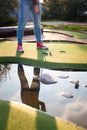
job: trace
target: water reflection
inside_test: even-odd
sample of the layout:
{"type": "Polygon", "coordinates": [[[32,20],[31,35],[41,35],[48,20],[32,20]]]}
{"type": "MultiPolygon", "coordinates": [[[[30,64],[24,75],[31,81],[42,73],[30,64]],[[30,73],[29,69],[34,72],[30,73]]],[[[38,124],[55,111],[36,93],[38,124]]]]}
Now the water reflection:
{"type": "Polygon", "coordinates": [[[39,98],[40,85],[39,76],[40,72],[40,68],[34,67],[33,74],[34,72],[34,75],[31,86],[29,86],[27,79],[24,72],[23,65],[22,64],[18,64],[18,75],[20,80],[21,86],[21,98],[23,103],[27,105],[29,105],[35,108],[40,109],[43,111],[47,111],[46,110],[44,102],[40,101],[39,102],[38,96],[39,98]]]}
{"type": "Polygon", "coordinates": [[[70,81],[70,82],[75,84],[75,89],[78,89],[79,87],[79,81],[78,80],[76,81],[70,81]]]}
{"type": "Polygon", "coordinates": [[[10,64],[0,64],[0,81],[3,81],[1,80],[6,79],[6,77],[10,69],[10,64]]]}
{"type": "Polygon", "coordinates": [[[64,110],[61,116],[63,119],[68,120],[69,120],[74,123],[85,128],[87,128],[87,102],[84,101],[83,103],[81,100],[76,100],[70,103],[67,103],[64,108],[64,110]]]}
{"type": "Polygon", "coordinates": [[[6,77],[2,76],[0,83],[0,99],[12,101],[22,102],[33,107],[35,107],[41,110],[46,111],[52,115],[55,116],[57,116],[65,120],[68,120],[74,123],[87,129],[87,71],[66,71],[52,70],[41,68],[40,68],[18,64],[10,64],[10,70],[6,72],[6,77]],[[39,82],[38,77],[42,75],[47,74],[46,73],[53,76],[51,77],[56,77],[58,81],[56,84],[50,84],[48,85],[41,82],[39,82]],[[68,98],[61,95],[61,93],[68,94],[72,93],[73,97],[74,98],[68,98]],[[3,80],[3,78],[6,78],[6,80],[3,80]],[[45,107],[46,105],[46,109],[45,107]]]}
{"type": "Polygon", "coordinates": [[[77,84],[79,83],[75,84],[75,89],[79,89],[79,84],[77,84]]]}

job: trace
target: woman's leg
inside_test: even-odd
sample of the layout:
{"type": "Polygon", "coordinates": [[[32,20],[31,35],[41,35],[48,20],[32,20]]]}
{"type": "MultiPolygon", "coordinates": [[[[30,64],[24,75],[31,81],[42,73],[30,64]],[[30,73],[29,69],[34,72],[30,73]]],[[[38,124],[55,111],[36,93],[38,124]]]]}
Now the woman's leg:
{"type": "Polygon", "coordinates": [[[34,31],[36,38],[37,42],[41,42],[41,34],[40,21],[40,13],[38,14],[35,13],[33,5],[31,7],[31,13],[33,18],[34,26],[34,31]]]}
{"type": "Polygon", "coordinates": [[[23,52],[22,45],[22,41],[24,33],[24,29],[26,24],[27,23],[30,10],[29,4],[27,4],[27,1],[25,4],[24,0],[20,0],[19,14],[19,23],[17,32],[18,46],[17,50],[21,52],[22,50],[23,52]]]}
{"type": "Polygon", "coordinates": [[[31,13],[33,18],[34,26],[34,33],[36,37],[37,45],[38,48],[47,49],[47,47],[42,44],[41,35],[41,29],[40,25],[41,19],[41,7],[39,3],[38,5],[40,8],[40,13],[38,14],[35,13],[33,5],[31,8],[31,13]]]}

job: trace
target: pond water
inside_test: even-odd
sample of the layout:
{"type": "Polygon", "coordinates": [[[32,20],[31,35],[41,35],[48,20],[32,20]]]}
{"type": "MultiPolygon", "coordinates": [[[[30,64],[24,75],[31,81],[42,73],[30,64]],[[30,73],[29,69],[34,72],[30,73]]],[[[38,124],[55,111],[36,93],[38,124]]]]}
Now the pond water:
{"type": "Polygon", "coordinates": [[[57,116],[65,120],[71,121],[72,122],[87,129],[87,71],[81,72],[83,71],[66,71],[52,70],[41,68],[40,69],[36,67],[29,66],[23,65],[14,64],[10,64],[10,66],[6,69],[8,70],[2,69],[0,69],[0,99],[12,101],[22,102],[33,107],[35,107],[44,111],[45,111],[54,116],[57,116]],[[42,76],[44,74],[48,74],[54,78],[56,79],[57,83],[53,84],[46,84],[38,80],[38,76],[42,76]]]}

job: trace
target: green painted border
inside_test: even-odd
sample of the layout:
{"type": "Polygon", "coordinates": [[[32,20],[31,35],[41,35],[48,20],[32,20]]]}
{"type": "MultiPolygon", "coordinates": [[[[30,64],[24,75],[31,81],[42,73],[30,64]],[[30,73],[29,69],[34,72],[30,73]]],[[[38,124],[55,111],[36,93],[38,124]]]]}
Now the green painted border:
{"type": "Polygon", "coordinates": [[[0,57],[0,63],[20,63],[31,66],[38,66],[42,68],[54,69],[57,70],[57,69],[60,70],[81,70],[79,71],[83,70],[81,71],[87,71],[87,64],[82,64],[78,63],[80,64],[76,63],[59,63],[45,62],[45,64],[43,64],[43,61],[33,60],[35,59],[24,58],[18,57],[20,58],[16,57],[0,57]]]}

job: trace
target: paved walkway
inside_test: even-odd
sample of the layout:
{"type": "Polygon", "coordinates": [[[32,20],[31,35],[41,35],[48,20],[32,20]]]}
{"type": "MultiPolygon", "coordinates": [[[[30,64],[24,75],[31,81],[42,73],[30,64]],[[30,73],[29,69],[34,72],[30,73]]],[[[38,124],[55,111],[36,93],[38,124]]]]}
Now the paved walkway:
{"type": "MultiPolygon", "coordinates": [[[[67,42],[68,40],[68,42],[83,43],[87,44],[87,38],[85,39],[79,39],[74,37],[68,33],[68,34],[64,32],[64,34],[62,31],[62,34],[59,30],[59,32],[55,32],[54,30],[47,29],[43,29],[43,33],[42,37],[43,41],[62,41],[67,42]]],[[[35,36],[34,35],[30,35],[32,34],[33,25],[32,21],[27,28],[26,26],[26,33],[28,31],[32,32],[29,34],[24,36],[23,39],[24,41],[33,42],[31,41],[35,42],[36,40],[35,36]]],[[[83,26],[87,26],[87,23],[83,23],[71,22],[63,22],[59,21],[61,22],[42,22],[42,24],[53,25],[57,25],[61,24],[68,25],[78,25],[78,24],[83,26]]],[[[17,37],[16,36],[13,36],[9,37],[3,37],[9,40],[12,40],[17,41],[17,37]]],[[[16,35],[16,31],[17,27],[9,27],[11,28],[6,28],[7,30],[7,34],[9,31],[10,30],[13,31],[11,30],[15,31],[15,35],[16,35]]],[[[3,27],[0,29],[3,33],[3,29],[6,29],[3,27]]]]}
{"type": "MultiPolygon", "coordinates": [[[[87,39],[82,39],[74,38],[73,36],[66,33],[65,34],[63,33],[57,32],[50,30],[44,29],[42,37],[43,41],[46,42],[51,41],[49,42],[54,41],[58,42],[57,41],[63,42],[67,42],[68,40],[68,42],[81,43],[87,44],[87,39]]],[[[35,42],[36,40],[35,36],[33,35],[27,35],[23,37],[23,40],[29,42],[35,42]]],[[[17,41],[17,37],[13,36],[15,37],[6,37],[6,39],[11,40],[17,41]]]]}

